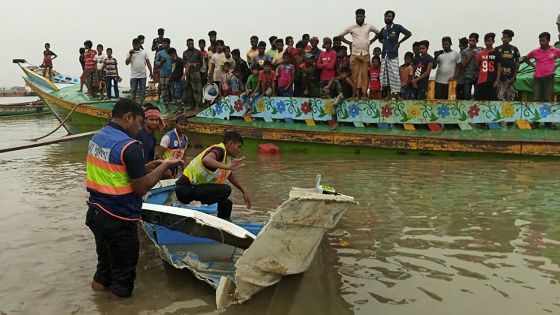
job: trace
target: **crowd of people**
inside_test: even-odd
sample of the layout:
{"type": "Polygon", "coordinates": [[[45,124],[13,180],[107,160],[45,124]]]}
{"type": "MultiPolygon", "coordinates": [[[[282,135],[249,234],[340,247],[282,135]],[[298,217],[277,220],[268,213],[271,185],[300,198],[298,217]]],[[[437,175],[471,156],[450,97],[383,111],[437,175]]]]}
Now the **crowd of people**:
{"type": "MultiPolygon", "coordinates": [[[[165,30],[160,28],[151,45],[153,60],[144,47],[145,36],[140,35],[132,40],[132,47],[124,62],[131,67],[130,78],[131,98],[143,104],[147,80],[151,78],[158,86],[158,96],[167,111],[169,103],[179,104],[177,115],[187,109],[201,108],[203,102],[202,89],[208,83],[218,84],[221,96],[240,95],[249,105],[259,96],[278,96],[389,99],[426,99],[431,75],[435,70],[435,99],[446,99],[453,93],[456,99],[497,100],[511,101],[516,98],[515,82],[521,62],[525,62],[534,67],[534,100],[539,101],[553,101],[555,61],[560,55],[560,51],[550,45],[551,35],[546,31],[539,35],[540,47],[521,57],[519,50],[512,43],[514,32],[508,29],[501,31],[501,45],[495,47],[496,33],[488,33],[483,36],[484,47],[479,46],[480,34],[474,33],[459,39],[459,51],[452,48],[453,40],[448,36],[443,36],[440,49],[429,55],[430,43],[426,40],[414,42],[411,51],[404,53],[404,63],[399,65],[399,48],[413,33],[394,21],[396,12],[386,11],[384,15],[385,26],[379,29],[365,22],[365,10],[359,8],[355,13],[355,23],[333,37],[318,38],[305,33],[297,43],[292,36],[281,38],[270,36],[267,43],[254,35],[250,37],[250,48],[243,58],[239,49],[233,49],[218,38],[216,31],[209,31],[208,50],[206,39],[199,39],[197,49],[193,38],[186,39],[186,48],[181,55],[171,45],[171,40],[165,37],[165,30]],[[382,47],[375,47],[370,56],[370,46],[378,41],[382,47]]],[[[119,98],[118,83],[120,79],[118,65],[111,48],[104,49],[99,43],[94,51],[92,41],[86,40],[80,51],[80,61],[83,70],[82,85],[86,85],[89,97],[119,98]]],[[[43,55],[45,75],[50,74],[55,55],[47,42],[43,55]]],[[[560,14],[557,23],[560,34],[560,14]]]]}
{"type": "MultiPolygon", "coordinates": [[[[546,31],[539,35],[540,46],[522,57],[518,49],[511,43],[515,34],[509,28],[501,32],[501,45],[495,47],[496,33],[487,33],[482,38],[485,46],[479,46],[480,34],[474,33],[459,39],[459,50],[453,50],[451,37],[443,36],[440,49],[429,55],[430,42],[426,40],[414,42],[411,51],[404,53],[404,63],[399,65],[399,47],[413,34],[400,24],[395,24],[395,11],[386,11],[384,15],[385,26],[379,29],[365,22],[365,10],[359,8],[355,13],[355,23],[333,37],[318,38],[305,33],[297,43],[292,36],[281,38],[270,36],[267,43],[254,35],[250,37],[250,48],[243,57],[239,49],[233,49],[218,38],[216,31],[209,31],[208,50],[206,39],[199,39],[197,49],[193,38],[186,39],[186,49],[180,54],[171,45],[171,40],[165,37],[165,30],[160,28],[151,45],[153,60],[144,48],[145,36],[140,35],[132,40],[132,48],[128,53],[124,63],[130,66],[130,78],[131,98],[143,104],[147,80],[151,78],[158,85],[158,96],[167,111],[170,103],[179,104],[177,115],[187,109],[201,108],[203,101],[202,89],[208,83],[216,83],[222,96],[239,95],[250,105],[258,96],[316,97],[390,99],[426,99],[431,75],[435,71],[435,99],[448,99],[450,91],[456,99],[497,100],[511,101],[516,98],[517,92],[514,85],[521,63],[525,62],[534,67],[534,100],[539,101],[553,101],[555,61],[560,55],[560,50],[550,45],[551,35],[546,31]],[[382,47],[375,47],[370,55],[370,46],[378,41],[382,47]]],[[[99,43],[94,51],[92,41],[86,40],[80,51],[80,61],[83,71],[81,78],[90,97],[119,98],[118,83],[120,79],[118,65],[111,48],[105,48],[99,43]]],[[[43,61],[46,75],[51,73],[53,59],[57,57],[46,43],[43,61]]],[[[556,21],[560,32],[560,15],[556,21]]]]}

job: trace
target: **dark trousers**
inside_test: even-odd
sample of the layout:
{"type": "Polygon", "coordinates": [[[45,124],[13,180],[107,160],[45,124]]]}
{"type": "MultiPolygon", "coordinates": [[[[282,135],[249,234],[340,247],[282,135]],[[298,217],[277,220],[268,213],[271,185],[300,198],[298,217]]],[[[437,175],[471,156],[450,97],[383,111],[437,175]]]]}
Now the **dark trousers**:
{"type": "Polygon", "coordinates": [[[134,287],[134,282],[136,275],[136,270],[139,254],[139,244],[137,228],[137,223],[134,221],[127,221],[118,219],[95,207],[90,206],[86,216],[86,224],[94,234],[98,259],[97,268],[93,278],[97,282],[106,287],[115,295],[121,297],[130,297],[134,287]]]}
{"type": "Polygon", "coordinates": [[[552,102],[554,96],[553,92],[554,80],[554,75],[546,77],[536,78],[533,79],[533,85],[534,101],[539,102],[552,102]]]}
{"type": "Polygon", "coordinates": [[[107,76],[105,77],[106,85],[106,94],[109,99],[112,97],[112,88],[114,89],[115,97],[118,98],[119,98],[118,79],[118,77],[114,76],[115,77],[107,76]]]}
{"type": "Polygon", "coordinates": [[[232,201],[228,199],[231,193],[231,187],[226,184],[202,184],[194,185],[177,182],[175,192],[178,200],[183,203],[187,204],[193,201],[199,201],[204,204],[208,204],[218,203],[218,217],[224,219],[229,219],[231,215],[233,205],[232,201]]]}
{"type": "Polygon", "coordinates": [[[477,81],[477,78],[465,78],[464,85],[463,99],[466,100],[471,100],[472,96],[472,90],[475,85],[477,81]]]}
{"type": "Polygon", "coordinates": [[[463,100],[465,99],[464,94],[464,84],[457,84],[456,91],[456,99],[459,100],[463,100]]]}
{"type": "Polygon", "coordinates": [[[435,87],[435,99],[443,100],[447,100],[448,98],[448,93],[449,85],[436,82],[435,87]]]}
{"type": "Polygon", "coordinates": [[[478,100],[493,101],[497,100],[497,89],[493,87],[494,82],[484,82],[486,83],[477,84],[475,88],[475,100],[478,100]]]}

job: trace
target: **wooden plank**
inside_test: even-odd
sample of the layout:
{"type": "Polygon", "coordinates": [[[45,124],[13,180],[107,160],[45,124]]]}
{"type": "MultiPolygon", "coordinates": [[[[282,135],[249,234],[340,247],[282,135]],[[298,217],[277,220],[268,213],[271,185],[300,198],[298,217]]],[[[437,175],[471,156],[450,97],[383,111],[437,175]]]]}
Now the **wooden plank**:
{"type": "Polygon", "coordinates": [[[472,140],[451,139],[447,139],[447,151],[454,152],[486,153],[492,152],[493,153],[516,154],[521,154],[521,143],[512,143],[505,141],[492,141],[492,142],[472,140]]]}
{"type": "Polygon", "coordinates": [[[447,151],[447,141],[444,139],[422,138],[417,139],[417,150],[434,151],[447,151]]]}
{"type": "Polygon", "coordinates": [[[523,143],[521,153],[523,155],[535,155],[556,156],[560,156],[560,145],[557,143],[523,143]]]}

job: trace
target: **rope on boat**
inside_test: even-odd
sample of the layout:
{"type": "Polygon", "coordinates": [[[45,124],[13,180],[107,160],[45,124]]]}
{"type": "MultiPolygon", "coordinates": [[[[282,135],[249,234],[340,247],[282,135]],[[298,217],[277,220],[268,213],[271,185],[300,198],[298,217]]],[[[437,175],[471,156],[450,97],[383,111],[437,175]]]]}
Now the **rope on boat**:
{"type": "Polygon", "coordinates": [[[29,139],[27,140],[35,142],[41,139],[45,138],[49,136],[55,132],[61,127],[64,126],[65,123],[70,117],[77,108],[79,106],[83,104],[84,103],[78,103],[73,106],[73,107],[66,117],[65,117],[55,129],[45,135],[42,136],[37,138],[29,139]]]}

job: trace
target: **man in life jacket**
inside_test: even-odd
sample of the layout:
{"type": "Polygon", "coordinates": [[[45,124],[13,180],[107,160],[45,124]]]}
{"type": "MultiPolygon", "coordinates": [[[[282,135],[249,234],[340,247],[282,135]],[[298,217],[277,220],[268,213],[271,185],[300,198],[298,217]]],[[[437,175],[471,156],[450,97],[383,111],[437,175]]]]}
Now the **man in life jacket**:
{"type": "Polygon", "coordinates": [[[94,234],[98,259],[97,266],[91,286],[93,290],[100,291],[109,289],[113,297],[130,297],[133,290],[139,251],[139,243],[137,231],[137,222],[141,217],[142,196],[152,188],[169,168],[182,164],[180,159],[170,158],[163,161],[159,160],[144,164],[142,143],[134,139],[140,131],[144,118],[144,112],[138,104],[129,99],[119,99],[112,110],[112,118],[108,125],[96,133],[89,142],[87,160],[87,189],[89,194],[86,224],[94,234]]]}
{"type": "Polygon", "coordinates": [[[176,183],[176,196],[180,202],[187,204],[193,201],[199,201],[205,204],[218,203],[218,217],[229,221],[233,204],[229,197],[231,193],[231,187],[225,183],[227,180],[242,192],[247,208],[251,208],[251,202],[248,195],[232,172],[244,166],[244,157],[238,158],[243,142],[242,136],[238,133],[234,131],[229,131],[224,134],[223,143],[210,146],[193,159],[189,163],[176,183]]]}
{"type": "MultiPolygon", "coordinates": [[[[185,153],[188,143],[188,137],[186,136],[186,132],[188,121],[186,115],[177,115],[176,118],[175,128],[165,134],[162,138],[158,147],[156,155],[158,159],[164,159],[170,157],[174,157],[182,160],[186,165],[186,159],[187,157],[185,153]]],[[[178,170],[177,168],[172,168],[171,171],[173,177],[176,177],[178,170]]]]}

